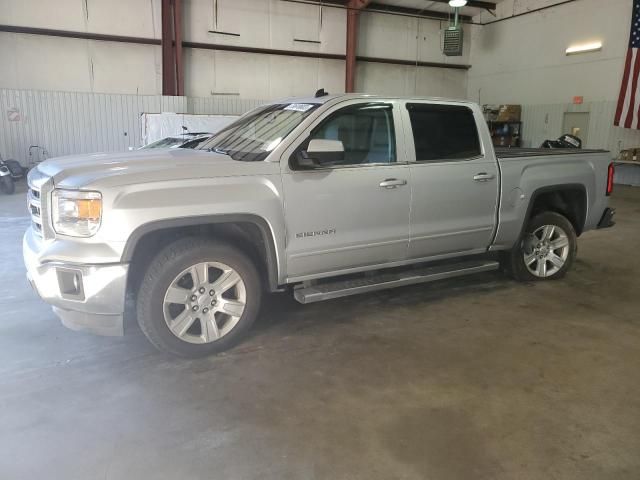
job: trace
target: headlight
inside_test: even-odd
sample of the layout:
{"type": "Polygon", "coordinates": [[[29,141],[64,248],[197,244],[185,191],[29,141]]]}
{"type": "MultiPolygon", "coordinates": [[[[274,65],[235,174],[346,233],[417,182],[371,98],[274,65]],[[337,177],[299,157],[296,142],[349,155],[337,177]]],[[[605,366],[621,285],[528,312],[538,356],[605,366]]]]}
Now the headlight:
{"type": "Polygon", "coordinates": [[[53,226],[56,233],[66,235],[80,237],[89,237],[94,235],[100,227],[102,211],[102,197],[99,192],[91,191],[76,191],[55,189],[52,195],[52,212],[53,226]]]}

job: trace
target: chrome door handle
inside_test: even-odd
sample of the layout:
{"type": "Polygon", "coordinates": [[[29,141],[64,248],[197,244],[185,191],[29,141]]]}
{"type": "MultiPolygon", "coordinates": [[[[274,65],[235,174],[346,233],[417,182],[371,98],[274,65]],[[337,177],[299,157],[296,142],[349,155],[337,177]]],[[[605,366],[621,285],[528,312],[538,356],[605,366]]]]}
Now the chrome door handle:
{"type": "Polygon", "coordinates": [[[382,188],[388,188],[386,189],[396,188],[399,186],[403,186],[407,184],[407,180],[392,178],[388,178],[390,179],[385,179],[384,181],[380,182],[379,186],[382,188]]]}
{"type": "Polygon", "coordinates": [[[486,182],[494,179],[496,175],[483,172],[474,175],[473,180],[477,182],[486,182]]]}

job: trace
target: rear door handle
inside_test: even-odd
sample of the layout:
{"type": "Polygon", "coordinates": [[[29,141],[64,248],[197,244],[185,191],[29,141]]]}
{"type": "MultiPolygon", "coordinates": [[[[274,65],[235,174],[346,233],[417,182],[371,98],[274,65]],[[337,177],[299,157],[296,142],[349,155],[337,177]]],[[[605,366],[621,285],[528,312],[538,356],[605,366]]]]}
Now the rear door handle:
{"type": "Polygon", "coordinates": [[[382,188],[388,188],[386,189],[396,188],[399,186],[403,186],[407,184],[407,181],[403,179],[390,178],[388,179],[383,180],[385,181],[380,182],[379,186],[382,188]]]}
{"type": "Polygon", "coordinates": [[[483,172],[474,175],[473,180],[477,182],[486,182],[494,179],[496,175],[483,172]]]}

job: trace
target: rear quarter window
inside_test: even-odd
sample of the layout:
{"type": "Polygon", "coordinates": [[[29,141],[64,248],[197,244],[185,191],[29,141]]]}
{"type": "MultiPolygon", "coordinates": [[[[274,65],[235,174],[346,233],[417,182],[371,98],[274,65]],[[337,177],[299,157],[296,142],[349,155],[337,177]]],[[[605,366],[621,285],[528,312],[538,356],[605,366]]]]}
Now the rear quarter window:
{"type": "Polygon", "coordinates": [[[470,108],[464,106],[452,105],[426,104],[412,103],[407,105],[412,129],[416,155],[416,161],[421,162],[449,161],[464,160],[480,156],[481,151],[477,128],[473,112],[470,108]]]}

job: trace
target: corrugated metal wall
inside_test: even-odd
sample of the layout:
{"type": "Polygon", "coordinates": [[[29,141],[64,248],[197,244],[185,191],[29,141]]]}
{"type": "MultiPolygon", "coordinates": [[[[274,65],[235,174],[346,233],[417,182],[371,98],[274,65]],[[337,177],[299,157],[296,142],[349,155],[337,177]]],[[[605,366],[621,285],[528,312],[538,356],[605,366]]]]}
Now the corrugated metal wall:
{"type": "Polygon", "coordinates": [[[42,159],[42,150],[32,149],[33,159],[29,158],[29,146],[38,145],[46,149],[49,157],[102,151],[122,151],[141,145],[141,128],[139,118],[142,113],[158,113],[165,112],[211,114],[241,114],[265,102],[265,100],[242,99],[232,96],[203,98],[125,95],[0,89],[0,154],[4,158],[13,158],[28,166],[30,160],[42,159]]]}
{"type": "Polygon", "coordinates": [[[640,147],[640,131],[622,128],[613,126],[616,102],[610,101],[584,103],[583,105],[563,104],[535,105],[523,105],[522,117],[523,125],[523,145],[529,147],[537,147],[546,139],[555,139],[564,133],[570,133],[563,131],[564,114],[568,112],[589,112],[589,130],[586,148],[603,148],[611,151],[615,157],[621,149],[633,147],[640,147]]]}

